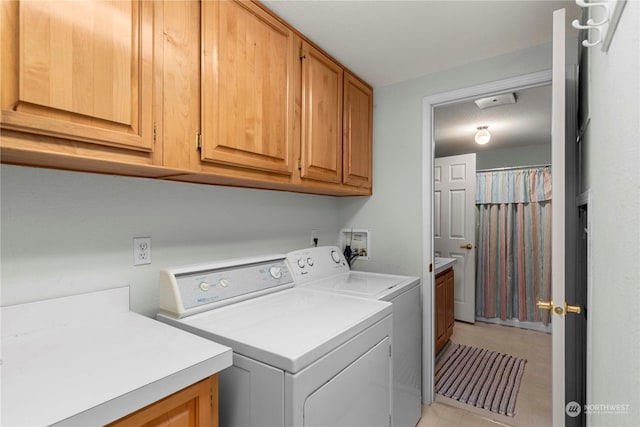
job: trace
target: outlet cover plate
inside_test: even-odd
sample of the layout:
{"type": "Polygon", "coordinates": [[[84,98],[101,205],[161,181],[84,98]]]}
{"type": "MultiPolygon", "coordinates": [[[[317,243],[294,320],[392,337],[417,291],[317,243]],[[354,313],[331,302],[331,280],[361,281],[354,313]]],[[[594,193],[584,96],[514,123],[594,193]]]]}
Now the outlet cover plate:
{"type": "Polygon", "coordinates": [[[141,265],[151,264],[151,237],[143,237],[141,238],[133,238],[133,246],[134,266],[141,265]]]}

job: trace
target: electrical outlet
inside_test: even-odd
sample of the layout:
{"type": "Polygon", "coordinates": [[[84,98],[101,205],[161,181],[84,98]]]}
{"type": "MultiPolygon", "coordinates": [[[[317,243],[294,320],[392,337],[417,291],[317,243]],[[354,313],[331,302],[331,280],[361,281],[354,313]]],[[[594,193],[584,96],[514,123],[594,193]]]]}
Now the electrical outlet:
{"type": "Polygon", "coordinates": [[[151,237],[145,237],[143,238],[133,238],[133,246],[134,266],[139,265],[151,264],[151,237]]]}

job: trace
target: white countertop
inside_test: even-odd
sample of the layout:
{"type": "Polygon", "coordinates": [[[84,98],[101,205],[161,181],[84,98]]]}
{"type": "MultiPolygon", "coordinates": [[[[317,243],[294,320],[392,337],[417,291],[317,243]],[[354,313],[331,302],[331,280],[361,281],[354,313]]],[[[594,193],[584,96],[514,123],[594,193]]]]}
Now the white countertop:
{"type": "Polygon", "coordinates": [[[71,425],[105,425],[224,369],[232,364],[232,352],[229,348],[135,313],[129,312],[129,288],[124,287],[115,289],[0,308],[2,324],[2,358],[0,368],[2,387],[0,424],[4,426],[71,425]]]}
{"type": "Polygon", "coordinates": [[[434,257],[434,265],[435,269],[434,271],[436,275],[444,271],[458,262],[456,258],[450,258],[434,257]]]}

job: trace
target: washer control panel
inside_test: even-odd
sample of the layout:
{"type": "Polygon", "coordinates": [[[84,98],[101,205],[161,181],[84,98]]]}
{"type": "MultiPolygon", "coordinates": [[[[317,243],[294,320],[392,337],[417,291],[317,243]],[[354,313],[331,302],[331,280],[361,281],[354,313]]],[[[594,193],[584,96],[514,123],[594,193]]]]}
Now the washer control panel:
{"type": "Polygon", "coordinates": [[[349,272],[350,269],[342,253],[338,247],[329,246],[319,247],[307,248],[287,253],[287,260],[295,280],[298,284],[307,282],[340,273],[349,272]]]}
{"type": "Polygon", "coordinates": [[[178,317],[182,317],[204,311],[203,307],[214,308],[256,296],[293,286],[293,277],[285,260],[283,256],[277,258],[259,259],[247,259],[245,264],[233,260],[227,265],[220,263],[205,264],[173,268],[162,270],[160,274],[160,305],[161,311],[178,317]]]}

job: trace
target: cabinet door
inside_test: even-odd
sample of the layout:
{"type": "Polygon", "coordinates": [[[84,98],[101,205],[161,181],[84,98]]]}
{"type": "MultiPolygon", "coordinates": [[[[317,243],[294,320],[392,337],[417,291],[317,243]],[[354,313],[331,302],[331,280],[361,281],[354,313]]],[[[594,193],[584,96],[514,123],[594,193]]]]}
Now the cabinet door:
{"type": "Polygon", "coordinates": [[[108,427],[151,427],[172,426],[195,427],[218,427],[218,411],[217,407],[218,377],[215,375],[207,379],[199,382],[108,425],[108,427]]]}
{"type": "Polygon", "coordinates": [[[257,5],[249,2],[233,1],[204,1],[202,5],[202,41],[203,45],[202,92],[202,161],[248,168],[290,175],[293,170],[293,164],[294,60],[297,60],[292,31],[257,5]]]}
{"type": "Polygon", "coordinates": [[[371,188],[372,174],[372,127],[373,93],[371,88],[349,73],[345,71],[344,78],[344,95],[343,144],[343,184],[367,188],[371,188]]]}
{"type": "Polygon", "coordinates": [[[301,154],[301,177],[323,181],[337,183],[342,183],[342,117],[343,95],[343,69],[324,54],[307,43],[303,41],[302,70],[302,131],[301,154]]]}
{"type": "Polygon", "coordinates": [[[151,151],[153,144],[152,97],[153,71],[153,3],[144,1],[104,1],[92,0],[79,2],[59,1],[36,1],[2,2],[2,113],[1,120],[3,128],[142,151],[151,151]]]}
{"type": "Polygon", "coordinates": [[[447,329],[446,318],[446,284],[445,275],[440,274],[435,278],[435,317],[434,315],[435,322],[435,353],[437,354],[443,347],[447,340],[446,333],[447,329]]]}
{"type": "Polygon", "coordinates": [[[445,285],[446,293],[445,291],[446,311],[446,330],[447,340],[452,336],[455,319],[454,314],[454,307],[455,303],[454,296],[454,270],[450,269],[445,276],[445,285]]]}

